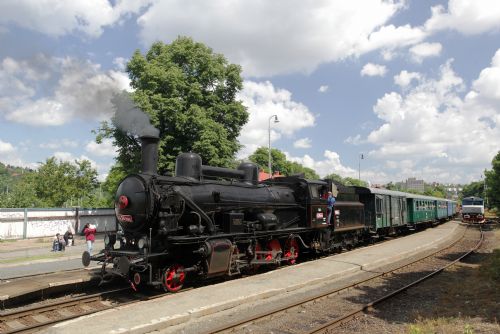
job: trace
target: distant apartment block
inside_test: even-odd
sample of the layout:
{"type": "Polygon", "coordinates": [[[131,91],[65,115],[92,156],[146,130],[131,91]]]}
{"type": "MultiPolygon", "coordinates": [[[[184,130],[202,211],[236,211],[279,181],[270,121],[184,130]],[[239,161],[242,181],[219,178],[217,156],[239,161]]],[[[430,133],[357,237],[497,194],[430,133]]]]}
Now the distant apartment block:
{"type": "Polygon", "coordinates": [[[413,190],[421,192],[424,192],[425,188],[424,187],[424,180],[418,180],[415,178],[408,178],[406,181],[406,189],[409,190],[413,190]]]}

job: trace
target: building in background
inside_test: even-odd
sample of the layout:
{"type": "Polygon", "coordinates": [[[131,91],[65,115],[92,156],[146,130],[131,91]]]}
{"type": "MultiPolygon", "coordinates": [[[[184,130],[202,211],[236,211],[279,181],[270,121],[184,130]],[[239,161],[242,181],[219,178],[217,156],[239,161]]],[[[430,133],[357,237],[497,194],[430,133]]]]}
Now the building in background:
{"type": "Polygon", "coordinates": [[[406,181],[406,187],[405,185],[406,190],[413,190],[418,191],[423,193],[425,191],[424,182],[423,180],[418,180],[415,178],[408,178],[406,181]]]}

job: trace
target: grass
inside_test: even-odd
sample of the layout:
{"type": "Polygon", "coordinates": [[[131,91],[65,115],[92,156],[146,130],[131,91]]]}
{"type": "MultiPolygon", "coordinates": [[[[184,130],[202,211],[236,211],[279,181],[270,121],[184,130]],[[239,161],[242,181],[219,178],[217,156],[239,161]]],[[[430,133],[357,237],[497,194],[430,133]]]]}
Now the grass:
{"type": "Polygon", "coordinates": [[[0,243],[11,242],[15,242],[18,240],[16,239],[0,239],[0,243]]]}
{"type": "Polygon", "coordinates": [[[0,264],[11,264],[23,262],[27,262],[39,260],[44,259],[56,258],[64,256],[64,252],[56,252],[58,253],[53,253],[41,255],[26,257],[18,258],[14,258],[10,259],[0,260],[0,264]]]}
{"type": "Polygon", "coordinates": [[[496,229],[494,235],[489,240],[491,252],[479,252],[460,265],[442,273],[433,280],[432,286],[422,287],[421,295],[437,296],[432,306],[418,310],[414,322],[406,327],[406,333],[410,334],[459,333],[463,334],[486,333],[499,333],[500,309],[500,229],[496,229]]]}
{"type": "Polygon", "coordinates": [[[410,325],[407,332],[409,334],[427,334],[444,333],[442,334],[454,333],[473,334],[475,333],[472,325],[468,323],[457,325],[456,323],[456,319],[452,318],[444,318],[440,317],[440,318],[429,320],[418,320],[416,324],[410,325]]]}

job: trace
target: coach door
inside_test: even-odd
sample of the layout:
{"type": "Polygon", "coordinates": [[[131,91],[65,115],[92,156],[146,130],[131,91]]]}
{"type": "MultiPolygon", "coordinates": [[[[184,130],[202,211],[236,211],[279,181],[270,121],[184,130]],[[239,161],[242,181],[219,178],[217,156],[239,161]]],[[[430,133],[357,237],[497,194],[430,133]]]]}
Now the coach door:
{"type": "Polygon", "coordinates": [[[399,198],[400,206],[400,213],[402,225],[407,225],[408,222],[407,217],[407,207],[406,198],[401,197],[399,198]]]}
{"type": "Polygon", "coordinates": [[[399,216],[400,209],[399,202],[397,197],[391,196],[390,199],[391,208],[390,209],[390,216],[391,226],[399,226],[401,223],[400,214],[399,216]]]}

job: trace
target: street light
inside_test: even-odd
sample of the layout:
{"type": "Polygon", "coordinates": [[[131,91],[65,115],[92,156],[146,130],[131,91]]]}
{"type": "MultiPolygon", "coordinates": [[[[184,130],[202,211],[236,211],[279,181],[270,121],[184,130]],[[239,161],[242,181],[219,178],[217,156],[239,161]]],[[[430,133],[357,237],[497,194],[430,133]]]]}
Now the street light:
{"type": "Polygon", "coordinates": [[[268,151],[268,155],[269,153],[268,160],[268,166],[271,180],[273,177],[272,169],[271,154],[271,119],[275,118],[274,119],[274,123],[278,123],[279,121],[277,115],[273,115],[269,118],[268,127],[269,142],[268,151]]]}
{"type": "Polygon", "coordinates": [[[365,159],[364,158],[364,156],[362,152],[359,156],[358,165],[358,179],[361,180],[360,175],[360,168],[361,160],[365,159]]]}

